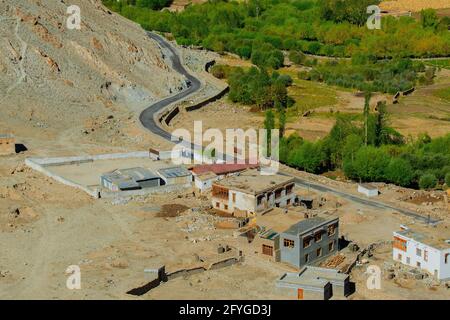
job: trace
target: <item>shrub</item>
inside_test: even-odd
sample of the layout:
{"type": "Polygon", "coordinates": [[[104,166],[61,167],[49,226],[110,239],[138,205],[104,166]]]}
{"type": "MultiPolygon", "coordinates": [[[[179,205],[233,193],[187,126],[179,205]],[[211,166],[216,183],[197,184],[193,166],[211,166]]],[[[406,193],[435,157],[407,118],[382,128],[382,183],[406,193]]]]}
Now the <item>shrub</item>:
{"type": "Polygon", "coordinates": [[[430,189],[435,187],[437,183],[437,179],[435,175],[427,173],[427,174],[422,175],[419,180],[419,187],[422,189],[430,189]]]}
{"type": "Polygon", "coordinates": [[[445,175],[445,182],[448,188],[449,186],[450,188],[450,172],[446,172],[448,173],[445,175]]]}

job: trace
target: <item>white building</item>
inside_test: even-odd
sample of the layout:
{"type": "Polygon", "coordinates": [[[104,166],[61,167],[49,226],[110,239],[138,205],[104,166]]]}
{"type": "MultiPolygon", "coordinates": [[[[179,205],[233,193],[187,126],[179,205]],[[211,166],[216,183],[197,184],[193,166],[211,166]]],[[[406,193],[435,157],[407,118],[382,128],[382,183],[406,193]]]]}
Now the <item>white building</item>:
{"type": "Polygon", "coordinates": [[[194,175],[194,183],[195,189],[199,191],[201,193],[211,190],[213,182],[218,180],[220,176],[218,176],[212,172],[208,172],[197,175],[194,175]]]}
{"type": "Polygon", "coordinates": [[[213,182],[219,180],[223,179],[227,177],[237,175],[241,172],[248,169],[254,169],[258,168],[258,165],[242,164],[226,164],[217,164],[204,164],[195,166],[191,171],[194,178],[194,185],[197,191],[203,193],[211,190],[213,182]]]}
{"type": "MultiPolygon", "coordinates": [[[[423,227],[421,231],[416,230],[414,231],[402,225],[401,231],[393,232],[393,259],[409,266],[419,268],[427,271],[439,280],[446,280],[450,279],[450,236],[449,232],[423,227]],[[443,234],[444,237],[433,236],[433,234],[443,234]]],[[[418,225],[417,229],[421,229],[418,225]]]]}
{"type": "Polygon", "coordinates": [[[358,192],[363,194],[369,197],[378,196],[379,192],[378,188],[371,184],[365,183],[363,184],[358,184],[358,192]]]}
{"type": "Polygon", "coordinates": [[[262,214],[268,211],[274,207],[285,207],[294,203],[296,195],[293,191],[295,185],[294,178],[281,175],[263,175],[257,170],[247,170],[235,176],[229,177],[219,181],[214,182],[212,188],[212,204],[214,209],[231,214],[238,217],[252,217],[258,214],[262,214]]]}

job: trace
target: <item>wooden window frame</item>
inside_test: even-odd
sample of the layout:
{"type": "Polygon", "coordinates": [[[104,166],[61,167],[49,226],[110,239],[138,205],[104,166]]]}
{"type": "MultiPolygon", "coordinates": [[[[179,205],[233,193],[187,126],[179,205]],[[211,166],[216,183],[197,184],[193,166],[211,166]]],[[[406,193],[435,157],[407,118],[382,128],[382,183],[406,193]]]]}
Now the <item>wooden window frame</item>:
{"type": "Polygon", "coordinates": [[[314,236],[314,240],[316,243],[321,242],[323,238],[322,233],[323,232],[319,231],[315,233],[314,236]]]}
{"type": "Polygon", "coordinates": [[[329,242],[328,247],[329,252],[330,252],[334,251],[335,243],[336,242],[333,241],[329,242]]]}
{"type": "Polygon", "coordinates": [[[273,256],[273,246],[268,245],[264,244],[262,244],[262,254],[270,256],[273,256]]]}
{"type": "Polygon", "coordinates": [[[303,248],[307,248],[311,246],[312,240],[313,240],[312,237],[308,236],[309,237],[304,237],[303,240],[303,248]],[[305,247],[305,243],[307,244],[305,247]]]}
{"type": "Polygon", "coordinates": [[[335,234],[336,232],[337,227],[336,224],[331,224],[333,225],[329,225],[327,228],[327,232],[328,236],[331,236],[335,234]]]}
{"type": "Polygon", "coordinates": [[[321,247],[319,248],[317,248],[316,251],[316,255],[318,258],[322,256],[323,255],[323,251],[321,247]]]}
{"type": "Polygon", "coordinates": [[[402,251],[406,252],[407,250],[407,241],[403,239],[396,236],[395,235],[393,242],[393,248],[395,248],[402,251]]]}
{"type": "Polygon", "coordinates": [[[289,248],[294,248],[295,246],[295,241],[290,239],[283,239],[283,243],[284,247],[289,248]]]}

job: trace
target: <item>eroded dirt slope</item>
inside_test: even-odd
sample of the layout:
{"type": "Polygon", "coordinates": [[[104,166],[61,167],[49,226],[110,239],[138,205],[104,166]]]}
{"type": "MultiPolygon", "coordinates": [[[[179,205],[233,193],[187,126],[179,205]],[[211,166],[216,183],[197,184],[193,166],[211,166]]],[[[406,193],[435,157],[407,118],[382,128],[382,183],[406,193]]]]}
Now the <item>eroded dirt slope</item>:
{"type": "Polygon", "coordinates": [[[83,140],[83,130],[87,123],[103,121],[112,113],[116,117],[125,119],[153,101],[183,88],[185,81],[166,64],[163,53],[154,41],[150,40],[139,26],[107,10],[99,0],[74,0],[69,3],[52,0],[0,0],[0,105],[1,111],[0,122],[1,132],[11,132],[20,137],[30,137],[45,134],[51,139],[63,130],[74,128],[69,134],[73,142],[83,140]],[[67,28],[67,9],[69,5],[78,5],[81,10],[81,30],[71,30],[67,28]]]}

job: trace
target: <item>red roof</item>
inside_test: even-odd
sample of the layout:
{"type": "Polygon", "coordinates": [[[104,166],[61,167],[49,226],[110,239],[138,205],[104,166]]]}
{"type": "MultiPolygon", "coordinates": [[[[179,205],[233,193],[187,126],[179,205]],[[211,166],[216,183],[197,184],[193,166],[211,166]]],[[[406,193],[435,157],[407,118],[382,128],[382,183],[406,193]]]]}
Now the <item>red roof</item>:
{"type": "Polygon", "coordinates": [[[202,174],[208,172],[212,172],[216,174],[217,175],[221,175],[242,171],[248,169],[254,169],[259,167],[259,165],[255,164],[207,164],[205,165],[199,165],[193,168],[192,172],[197,175],[202,174]]]}

